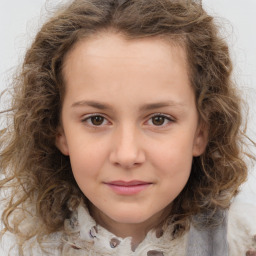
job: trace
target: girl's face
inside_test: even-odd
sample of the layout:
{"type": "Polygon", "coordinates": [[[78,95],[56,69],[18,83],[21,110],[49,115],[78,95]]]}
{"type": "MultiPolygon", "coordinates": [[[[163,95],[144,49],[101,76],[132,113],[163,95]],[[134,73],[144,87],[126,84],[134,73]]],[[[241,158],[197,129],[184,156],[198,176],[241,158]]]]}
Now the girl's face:
{"type": "Polygon", "coordinates": [[[110,221],[121,224],[152,223],[179,194],[186,184],[190,174],[193,157],[203,153],[207,140],[207,133],[199,123],[194,93],[189,80],[185,52],[183,48],[175,46],[156,38],[138,39],[129,41],[117,34],[105,33],[80,42],[67,55],[63,71],[64,75],[66,90],[62,111],[62,127],[56,140],[56,144],[63,154],[70,156],[73,173],[79,187],[92,204],[94,214],[103,218],[105,222],[110,221]]]}

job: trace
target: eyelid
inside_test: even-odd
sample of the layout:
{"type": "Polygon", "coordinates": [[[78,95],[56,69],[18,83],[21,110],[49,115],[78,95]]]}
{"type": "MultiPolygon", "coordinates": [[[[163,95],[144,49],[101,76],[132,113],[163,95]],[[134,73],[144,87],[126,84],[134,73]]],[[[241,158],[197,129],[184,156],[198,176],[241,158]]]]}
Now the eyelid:
{"type": "MultiPolygon", "coordinates": [[[[109,119],[105,114],[99,113],[90,113],[92,114],[87,114],[82,117],[81,121],[82,123],[86,123],[88,127],[89,126],[95,128],[99,128],[107,125],[112,124],[109,120],[109,119]],[[104,118],[104,122],[108,121],[107,122],[107,124],[102,124],[97,126],[97,125],[90,124],[89,122],[86,122],[91,118],[96,116],[99,116],[104,118]]],[[[168,124],[162,125],[156,126],[158,125],[149,124],[145,124],[147,125],[154,126],[159,128],[163,128],[169,125],[169,123],[172,123],[176,121],[174,117],[168,114],[165,114],[160,112],[158,113],[154,113],[150,115],[148,115],[146,120],[144,123],[150,122],[149,121],[153,118],[159,116],[164,117],[168,122],[168,124]]]]}
{"type": "Polygon", "coordinates": [[[149,115],[145,123],[149,122],[151,119],[158,116],[163,117],[168,121],[168,124],[162,125],[156,126],[158,125],[150,124],[151,127],[152,125],[155,129],[155,127],[159,129],[164,128],[172,123],[176,121],[174,117],[168,114],[160,113],[155,113],[150,115],[149,115]]]}
{"type": "Polygon", "coordinates": [[[168,114],[160,113],[155,113],[153,114],[152,114],[148,117],[151,118],[152,118],[156,116],[160,116],[164,117],[169,120],[171,121],[175,121],[175,118],[172,116],[168,114]]]}
{"type": "Polygon", "coordinates": [[[81,121],[84,121],[92,117],[97,116],[101,116],[105,118],[105,116],[103,114],[99,113],[90,113],[92,114],[87,114],[83,115],[81,121]]]}
{"type": "Polygon", "coordinates": [[[91,118],[97,116],[103,117],[105,121],[108,121],[106,122],[111,123],[105,115],[101,113],[93,113],[84,115],[83,116],[81,120],[82,123],[87,123],[87,126],[94,127],[92,128],[97,128],[97,127],[99,128],[106,125],[103,124],[98,126],[92,124],[88,124],[87,120],[88,121],[91,118]]]}

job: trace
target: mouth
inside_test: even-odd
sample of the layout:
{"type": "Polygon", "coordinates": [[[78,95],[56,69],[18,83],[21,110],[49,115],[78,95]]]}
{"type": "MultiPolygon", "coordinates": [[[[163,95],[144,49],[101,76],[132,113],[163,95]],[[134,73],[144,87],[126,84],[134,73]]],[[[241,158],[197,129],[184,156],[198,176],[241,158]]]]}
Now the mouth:
{"type": "Polygon", "coordinates": [[[103,183],[106,185],[110,188],[116,193],[122,195],[130,195],[137,194],[141,192],[151,186],[154,183],[144,181],[136,180],[129,181],[125,181],[117,180],[119,181],[114,181],[103,183]]]}

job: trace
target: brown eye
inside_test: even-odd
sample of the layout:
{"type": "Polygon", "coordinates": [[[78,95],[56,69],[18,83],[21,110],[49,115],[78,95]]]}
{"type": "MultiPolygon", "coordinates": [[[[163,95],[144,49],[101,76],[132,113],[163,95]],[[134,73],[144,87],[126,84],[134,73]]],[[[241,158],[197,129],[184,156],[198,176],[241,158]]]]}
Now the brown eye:
{"type": "Polygon", "coordinates": [[[153,125],[158,126],[160,126],[164,124],[166,120],[166,117],[162,116],[154,116],[153,118],[152,116],[152,121],[153,125]]]}
{"type": "Polygon", "coordinates": [[[92,116],[94,117],[90,117],[90,122],[91,120],[92,125],[97,126],[98,126],[102,125],[105,119],[104,117],[100,116],[92,116]]]}

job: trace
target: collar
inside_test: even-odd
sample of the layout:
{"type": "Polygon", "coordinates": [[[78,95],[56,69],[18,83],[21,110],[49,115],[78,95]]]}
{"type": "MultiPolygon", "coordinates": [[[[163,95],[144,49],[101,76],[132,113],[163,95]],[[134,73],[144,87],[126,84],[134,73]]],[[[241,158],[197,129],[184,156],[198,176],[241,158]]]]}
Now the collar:
{"type": "Polygon", "coordinates": [[[80,203],[77,209],[72,212],[71,218],[66,220],[64,224],[64,244],[62,252],[62,256],[72,255],[76,256],[81,255],[92,255],[121,255],[126,256],[131,255],[142,256],[154,256],[177,255],[181,256],[185,255],[185,245],[187,237],[186,235],[177,239],[173,239],[172,234],[173,228],[170,224],[164,231],[160,230],[156,231],[152,230],[148,232],[145,238],[138,246],[135,251],[132,251],[131,246],[131,237],[123,238],[118,237],[96,223],[89,213],[89,211],[83,203],[80,203]]]}

